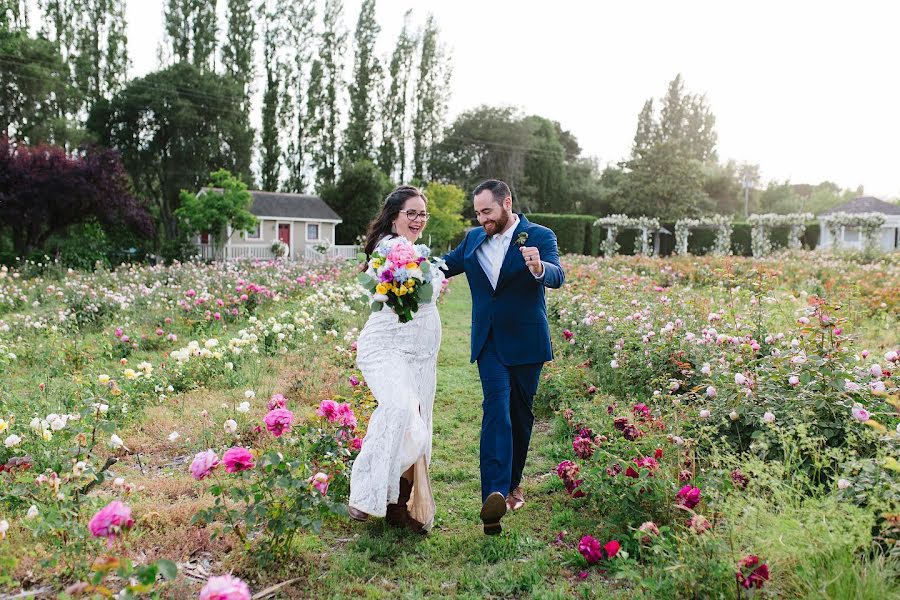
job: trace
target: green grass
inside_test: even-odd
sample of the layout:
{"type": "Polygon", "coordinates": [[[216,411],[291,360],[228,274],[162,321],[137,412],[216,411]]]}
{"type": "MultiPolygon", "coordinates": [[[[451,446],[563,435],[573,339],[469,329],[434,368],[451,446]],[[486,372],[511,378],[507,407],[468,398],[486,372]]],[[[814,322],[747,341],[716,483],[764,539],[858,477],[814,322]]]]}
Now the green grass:
{"type": "MultiPolygon", "coordinates": [[[[476,366],[469,363],[470,295],[465,280],[455,280],[446,302],[440,308],[444,326],[434,416],[434,447],[431,473],[437,507],[435,527],[429,535],[422,537],[389,528],[379,520],[362,524],[334,520],[325,527],[322,543],[326,549],[313,555],[304,552],[304,561],[318,561],[306,584],[308,597],[333,598],[550,598],[603,597],[604,587],[595,575],[583,582],[576,577],[582,566],[573,561],[573,550],[552,544],[562,525],[572,525],[572,511],[565,509],[565,494],[548,491],[547,478],[554,464],[543,452],[551,446],[548,426],[540,421],[536,424],[524,480],[527,507],[505,518],[503,535],[484,536],[479,518],[480,494],[478,459],[482,394],[476,366]]],[[[569,540],[575,542],[580,533],[570,529],[569,540]]]]}

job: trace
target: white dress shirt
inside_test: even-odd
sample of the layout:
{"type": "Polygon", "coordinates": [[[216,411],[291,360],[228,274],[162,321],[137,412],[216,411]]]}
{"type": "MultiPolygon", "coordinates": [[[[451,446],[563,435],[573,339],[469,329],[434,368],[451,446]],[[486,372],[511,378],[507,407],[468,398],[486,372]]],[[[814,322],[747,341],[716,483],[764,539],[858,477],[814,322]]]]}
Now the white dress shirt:
{"type": "Polygon", "coordinates": [[[486,239],[476,251],[476,255],[479,263],[490,281],[493,288],[496,289],[502,264],[511,242],[512,236],[519,221],[517,214],[513,213],[508,227],[504,233],[495,234],[486,239]]]}

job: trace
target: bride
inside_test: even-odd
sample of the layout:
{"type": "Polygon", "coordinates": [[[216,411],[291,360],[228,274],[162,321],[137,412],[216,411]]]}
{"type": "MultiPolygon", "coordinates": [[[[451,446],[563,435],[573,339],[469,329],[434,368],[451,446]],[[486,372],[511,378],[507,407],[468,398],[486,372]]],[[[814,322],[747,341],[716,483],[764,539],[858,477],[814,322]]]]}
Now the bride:
{"type": "MultiPolygon", "coordinates": [[[[371,516],[383,517],[390,525],[422,533],[429,531],[433,524],[435,509],[428,473],[432,446],[432,412],[435,392],[437,355],[441,340],[441,324],[435,301],[442,287],[440,269],[434,269],[432,302],[421,305],[410,322],[400,323],[397,315],[387,307],[371,314],[357,341],[357,363],[378,404],[370,419],[361,450],[352,466],[349,511],[351,518],[362,521],[371,516]]],[[[371,255],[377,244],[386,237],[401,236],[414,243],[420,238],[428,220],[426,198],[420,190],[411,186],[400,186],[388,195],[379,214],[369,227],[364,248],[367,257],[371,255]]]]}

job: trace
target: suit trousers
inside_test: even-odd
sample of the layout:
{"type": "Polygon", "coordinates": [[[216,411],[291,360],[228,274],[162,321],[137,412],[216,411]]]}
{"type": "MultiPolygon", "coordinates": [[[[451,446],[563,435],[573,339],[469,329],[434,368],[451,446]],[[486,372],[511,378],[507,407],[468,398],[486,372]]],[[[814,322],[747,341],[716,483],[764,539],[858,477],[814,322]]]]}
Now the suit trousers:
{"type": "Polygon", "coordinates": [[[493,331],[491,331],[478,357],[477,362],[483,390],[483,415],[480,444],[480,463],[482,502],[493,492],[499,492],[506,496],[521,483],[534,421],[532,407],[543,363],[509,366],[503,364],[496,350],[493,331]]]}

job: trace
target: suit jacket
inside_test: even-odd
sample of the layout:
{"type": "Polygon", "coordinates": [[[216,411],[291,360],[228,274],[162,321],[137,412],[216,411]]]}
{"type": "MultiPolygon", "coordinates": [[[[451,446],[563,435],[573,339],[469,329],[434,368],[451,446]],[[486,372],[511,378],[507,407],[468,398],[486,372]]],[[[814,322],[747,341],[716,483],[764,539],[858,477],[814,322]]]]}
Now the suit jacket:
{"type": "Polygon", "coordinates": [[[545,287],[560,288],[566,277],[560,264],[556,236],[550,229],[530,222],[522,214],[518,214],[519,222],[514,232],[500,271],[496,289],[492,288],[490,281],[477,259],[476,251],[488,236],[482,227],[471,230],[457,247],[443,258],[446,262],[445,275],[451,277],[465,272],[472,294],[471,362],[476,361],[492,329],[494,340],[500,360],[507,366],[542,363],[553,358],[546,307],[545,287]],[[527,234],[526,246],[538,248],[544,268],[543,279],[536,279],[527,267],[519,249],[517,239],[522,232],[527,234]]]}

